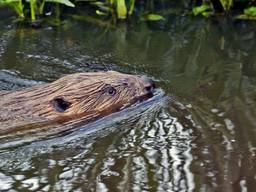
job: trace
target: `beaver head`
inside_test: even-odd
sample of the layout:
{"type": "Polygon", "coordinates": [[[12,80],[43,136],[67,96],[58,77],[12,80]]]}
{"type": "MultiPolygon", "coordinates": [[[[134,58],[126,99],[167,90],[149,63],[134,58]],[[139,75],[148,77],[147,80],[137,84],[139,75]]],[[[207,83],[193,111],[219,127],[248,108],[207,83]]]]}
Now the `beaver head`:
{"type": "Polygon", "coordinates": [[[110,71],[109,72],[79,73],[65,76],[51,83],[32,87],[14,92],[4,95],[5,102],[1,106],[14,109],[16,113],[24,115],[44,117],[51,120],[57,119],[67,121],[63,119],[72,119],[81,117],[94,118],[92,117],[102,116],[114,112],[131,105],[138,101],[143,100],[152,96],[153,84],[148,78],[134,75],[123,74],[118,72],[110,71]]]}

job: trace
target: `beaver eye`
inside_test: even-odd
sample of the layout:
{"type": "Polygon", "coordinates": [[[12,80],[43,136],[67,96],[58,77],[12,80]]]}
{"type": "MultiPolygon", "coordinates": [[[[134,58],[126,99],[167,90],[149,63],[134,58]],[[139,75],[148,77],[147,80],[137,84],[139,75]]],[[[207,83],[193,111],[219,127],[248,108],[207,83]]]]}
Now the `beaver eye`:
{"type": "Polygon", "coordinates": [[[58,97],[54,98],[51,102],[52,105],[57,112],[63,112],[65,111],[70,107],[71,103],[65,100],[65,99],[61,97],[58,97]]]}
{"type": "Polygon", "coordinates": [[[113,87],[108,87],[106,90],[107,94],[111,96],[112,96],[116,94],[116,89],[113,87]]]}

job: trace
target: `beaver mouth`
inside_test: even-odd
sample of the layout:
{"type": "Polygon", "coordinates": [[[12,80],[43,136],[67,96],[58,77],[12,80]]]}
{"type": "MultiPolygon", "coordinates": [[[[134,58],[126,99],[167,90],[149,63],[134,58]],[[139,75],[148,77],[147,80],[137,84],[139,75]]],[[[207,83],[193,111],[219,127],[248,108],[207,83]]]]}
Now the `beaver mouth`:
{"type": "Polygon", "coordinates": [[[155,95],[156,91],[154,88],[152,91],[151,89],[151,91],[139,96],[136,96],[133,101],[132,104],[133,105],[135,105],[143,102],[151,98],[155,95]]]}
{"type": "Polygon", "coordinates": [[[149,92],[145,94],[137,97],[135,98],[137,101],[138,102],[142,102],[154,96],[154,92],[149,92]]]}

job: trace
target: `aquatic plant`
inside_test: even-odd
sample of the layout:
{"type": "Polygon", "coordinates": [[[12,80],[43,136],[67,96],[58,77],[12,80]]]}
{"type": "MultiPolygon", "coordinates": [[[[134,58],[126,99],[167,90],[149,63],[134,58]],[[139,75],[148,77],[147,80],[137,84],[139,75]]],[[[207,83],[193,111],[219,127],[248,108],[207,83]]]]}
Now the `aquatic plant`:
{"type": "Polygon", "coordinates": [[[23,18],[24,17],[23,6],[22,0],[0,0],[0,6],[9,6],[14,9],[14,10],[20,18],[23,18]]]}
{"type": "Polygon", "coordinates": [[[223,8],[226,12],[229,11],[233,4],[233,0],[220,0],[220,2],[223,8]]]}
{"type": "Polygon", "coordinates": [[[215,15],[219,15],[234,16],[235,19],[251,19],[256,20],[256,12],[255,1],[251,0],[202,0],[200,3],[199,0],[192,0],[192,11],[194,15],[202,15],[206,17],[212,16],[215,15]]]}
{"type": "Polygon", "coordinates": [[[0,0],[0,6],[9,6],[15,11],[19,18],[24,19],[30,18],[31,22],[35,22],[47,12],[46,7],[56,14],[64,14],[70,11],[64,7],[67,6],[73,8],[75,7],[83,10],[86,6],[85,12],[89,12],[95,16],[102,17],[102,19],[109,18],[116,20],[126,20],[132,17],[139,19],[154,21],[163,20],[166,15],[172,13],[187,15],[195,15],[193,16],[201,15],[206,17],[213,16],[235,16],[236,19],[256,19],[256,4],[254,0],[182,0],[184,1],[176,0],[171,1],[169,0],[156,1],[158,0],[145,0],[141,1],[137,0],[0,0]],[[66,6],[55,6],[56,4],[61,4],[66,6]]]}
{"type": "Polygon", "coordinates": [[[75,7],[75,6],[71,1],[67,0],[24,0],[26,1],[18,0],[0,0],[0,6],[8,6],[12,8],[17,14],[19,18],[23,18],[26,16],[24,12],[25,12],[25,10],[29,9],[31,21],[33,22],[36,21],[38,15],[42,15],[44,12],[45,3],[58,3],[63,4],[70,7],[75,7]],[[28,4],[29,6],[26,5],[28,4]]]}

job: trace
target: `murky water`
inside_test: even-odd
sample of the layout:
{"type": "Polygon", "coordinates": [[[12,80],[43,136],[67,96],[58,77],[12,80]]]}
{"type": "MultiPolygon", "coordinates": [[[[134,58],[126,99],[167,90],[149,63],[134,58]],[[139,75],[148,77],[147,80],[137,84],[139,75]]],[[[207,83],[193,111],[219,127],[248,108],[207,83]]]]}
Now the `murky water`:
{"type": "Polygon", "coordinates": [[[15,89],[53,80],[64,74],[86,71],[113,70],[136,74],[146,74],[155,80],[166,96],[149,103],[86,126],[68,135],[30,143],[15,147],[0,150],[0,191],[81,191],[254,191],[256,187],[256,100],[256,61],[255,22],[233,22],[169,16],[171,17],[158,25],[142,23],[133,26],[121,25],[117,28],[113,27],[108,28],[69,18],[59,27],[46,26],[39,30],[19,28],[7,21],[0,21],[0,88],[4,90],[15,89]]]}

